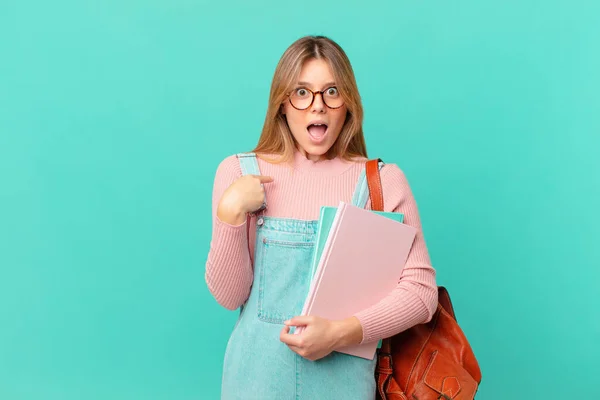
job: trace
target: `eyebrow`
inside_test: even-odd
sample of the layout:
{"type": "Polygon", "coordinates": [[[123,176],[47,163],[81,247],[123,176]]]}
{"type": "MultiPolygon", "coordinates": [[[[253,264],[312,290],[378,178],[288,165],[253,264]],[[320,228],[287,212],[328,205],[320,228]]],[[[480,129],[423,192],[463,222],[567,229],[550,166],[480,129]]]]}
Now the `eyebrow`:
{"type": "MultiPolygon", "coordinates": [[[[325,89],[326,88],[337,85],[334,83],[336,82],[329,82],[325,84],[324,85],[325,89]]],[[[307,82],[301,81],[296,83],[299,85],[307,86],[311,86],[311,84],[307,82]]]]}

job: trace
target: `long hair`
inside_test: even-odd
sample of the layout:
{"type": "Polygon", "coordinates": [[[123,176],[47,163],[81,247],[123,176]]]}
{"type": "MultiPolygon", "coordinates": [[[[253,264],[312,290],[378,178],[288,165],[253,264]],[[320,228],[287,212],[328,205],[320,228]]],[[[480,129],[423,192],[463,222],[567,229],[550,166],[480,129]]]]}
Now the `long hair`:
{"type": "Polygon", "coordinates": [[[271,86],[267,112],[261,134],[257,145],[252,151],[259,155],[275,155],[279,158],[273,162],[288,161],[292,159],[296,144],[285,117],[282,113],[282,103],[287,100],[288,94],[293,88],[305,62],[311,59],[320,59],[326,61],[331,69],[339,92],[343,98],[347,109],[347,113],[345,121],[339,136],[325,156],[330,159],[337,157],[347,160],[351,160],[357,157],[367,158],[367,154],[362,125],[363,121],[363,109],[352,66],[345,52],[336,42],[324,36],[306,36],[297,40],[288,47],[277,64],[272,81],[271,86]]]}

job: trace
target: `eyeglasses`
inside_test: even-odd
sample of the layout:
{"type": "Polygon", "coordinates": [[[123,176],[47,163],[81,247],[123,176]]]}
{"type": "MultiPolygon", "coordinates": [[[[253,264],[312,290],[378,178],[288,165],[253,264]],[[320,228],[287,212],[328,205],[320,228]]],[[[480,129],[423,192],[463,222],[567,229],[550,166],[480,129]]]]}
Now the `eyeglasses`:
{"type": "Polygon", "coordinates": [[[330,87],[321,91],[316,91],[314,92],[307,88],[301,87],[293,90],[289,95],[290,104],[295,108],[299,110],[304,110],[308,108],[312,105],[317,94],[321,94],[323,103],[328,107],[332,109],[340,108],[344,103],[343,99],[336,87],[330,87]]]}

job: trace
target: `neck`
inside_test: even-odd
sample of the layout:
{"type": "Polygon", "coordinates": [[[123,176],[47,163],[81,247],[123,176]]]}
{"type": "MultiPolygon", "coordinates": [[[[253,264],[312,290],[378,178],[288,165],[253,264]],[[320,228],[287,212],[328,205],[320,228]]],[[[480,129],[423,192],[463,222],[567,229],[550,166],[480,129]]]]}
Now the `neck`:
{"type": "Polygon", "coordinates": [[[304,149],[296,147],[296,152],[298,152],[298,153],[308,160],[315,162],[326,160],[328,158],[324,155],[319,155],[311,154],[307,153],[304,149]]]}
{"type": "Polygon", "coordinates": [[[313,155],[314,160],[310,158],[310,155],[300,150],[294,150],[294,169],[298,172],[305,174],[315,174],[323,176],[336,176],[348,170],[354,163],[343,160],[341,157],[337,157],[330,159],[324,156],[320,157],[313,155]]]}

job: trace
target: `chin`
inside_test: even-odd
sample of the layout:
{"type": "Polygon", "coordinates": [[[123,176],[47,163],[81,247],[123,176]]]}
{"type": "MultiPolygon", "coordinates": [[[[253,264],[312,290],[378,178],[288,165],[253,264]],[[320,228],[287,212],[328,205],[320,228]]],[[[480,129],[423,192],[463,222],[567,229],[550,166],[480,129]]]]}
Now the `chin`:
{"type": "Polygon", "coordinates": [[[320,145],[308,144],[304,145],[300,144],[300,146],[304,151],[306,153],[306,157],[308,158],[313,157],[317,157],[321,158],[325,156],[331,148],[333,144],[329,145],[320,145]]]}
{"type": "Polygon", "coordinates": [[[319,140],[316,139],[307,132],[300,131],[293,135],[296,140],[297,147],[305,152],[308,158],[310,156],[322,158],[327,154],[334,144],[340,134],[333,134],[337,132],[326,131],[324,136],[319,140]]]}

